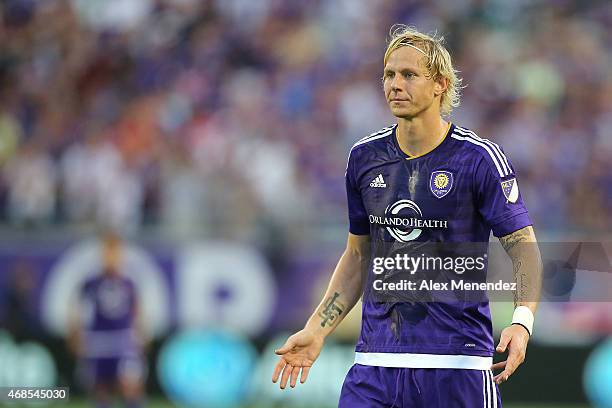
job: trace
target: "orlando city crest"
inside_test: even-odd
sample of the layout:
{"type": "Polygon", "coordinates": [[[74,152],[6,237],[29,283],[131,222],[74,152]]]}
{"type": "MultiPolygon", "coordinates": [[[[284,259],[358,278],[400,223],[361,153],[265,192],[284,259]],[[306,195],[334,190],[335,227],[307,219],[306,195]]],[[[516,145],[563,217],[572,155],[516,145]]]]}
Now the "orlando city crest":
{"type": "Polygon", "coordinates": [[[453,174],[448,171],[435,171],[431,173],[430,182],[430,189],[434,196],[440,199],[448,194],[452,188],[453,184],[453,174]]]}

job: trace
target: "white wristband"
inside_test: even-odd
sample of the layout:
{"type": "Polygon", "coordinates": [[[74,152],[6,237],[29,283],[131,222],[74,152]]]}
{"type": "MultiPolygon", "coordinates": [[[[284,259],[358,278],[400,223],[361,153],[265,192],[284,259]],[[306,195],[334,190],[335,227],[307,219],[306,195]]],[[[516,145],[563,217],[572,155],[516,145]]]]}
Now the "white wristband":
{"type": "Polygon", "coordinates": [[[512,324],[520,324],[526,328],[530,336],[532,335],[533,331],[534,316],[532,312],[528,307],[524,306],[519,306],[515,309],[512,320],[512,324]]]}

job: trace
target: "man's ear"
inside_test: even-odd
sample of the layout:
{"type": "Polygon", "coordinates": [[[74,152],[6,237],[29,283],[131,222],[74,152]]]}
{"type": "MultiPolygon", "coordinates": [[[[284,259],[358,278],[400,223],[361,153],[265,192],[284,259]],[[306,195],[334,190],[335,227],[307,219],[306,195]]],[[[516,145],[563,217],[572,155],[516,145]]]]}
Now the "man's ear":
{"type": "Polygon", "coordinates": [[[440,75],[439,77],[434,80],[434,93],[437,97],[438,96],[444,93],[448,87],[448,80],[447,78],[440,75]]]}

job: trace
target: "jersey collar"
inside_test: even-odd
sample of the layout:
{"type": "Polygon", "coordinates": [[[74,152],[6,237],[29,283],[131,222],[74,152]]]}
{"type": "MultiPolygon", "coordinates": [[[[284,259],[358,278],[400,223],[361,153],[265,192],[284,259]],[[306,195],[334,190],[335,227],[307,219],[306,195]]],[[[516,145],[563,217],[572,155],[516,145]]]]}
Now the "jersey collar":
{"type": "Polygon", "coordinates": [[[455,125],[450,121],[448,127],[443,137],[438,144],[428,151],[419,155],[412,156],[407,154],[400,148],[399,143],[397,139],[397,132],[398,126],[396,125],[393,131],[392,137],[392,141],[396,151],[398,155],[408,160],[412,160],[416,159],[421,158],[428,155],[445,144],[445,142],[449,139],[449,135],[453,133],[455,125]]]}

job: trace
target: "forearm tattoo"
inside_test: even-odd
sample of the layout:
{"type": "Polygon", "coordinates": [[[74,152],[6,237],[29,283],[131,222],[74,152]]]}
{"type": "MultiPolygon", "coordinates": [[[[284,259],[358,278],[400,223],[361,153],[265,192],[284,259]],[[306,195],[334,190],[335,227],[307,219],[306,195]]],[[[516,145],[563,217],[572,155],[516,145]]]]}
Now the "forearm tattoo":
{"type": "Polygon", "coordinates": [[[527,273],[523,268],[523,260],[516,258],[518,259],[513,259],[513,270],[515,281],[517,284],[517,289],[514,293],[514,303],[517,307],[520,301],[527,300],[528,296],[528,280],[527,273]]]}
{"type": "Polygon", "coordinates": [[[511,251],[518,243],[523,242],[528,242],[531,235],[528,227],[525,227],[499,239],[501,244],[506,251],[507,252],[511,251]]]}
{"type": "Polygon", "coordinates": [[[338,300],[338,297],[341,295],[337,292],[334,292],[334,294],[325,300],[323,309],[319,311],[318,316],[321,317],[321,327],[330,327],[334,325],[340,315],[344,312],[345,308],[338,300]]]}
{"type": "Polygon", "coordinates": [[[539,285],[538,280],[541,273],[541,263],[537,243],[532,239],[530,231],[527,227],[506,236],[500,238],[500,242],[510,257],[513,263],[513,272],[515,281],[517,285],[517,289],[514,293],[514,301],[516,307],[520,302],[531,301],[535,300],[538,296],[539,290],[539,285]]]}

